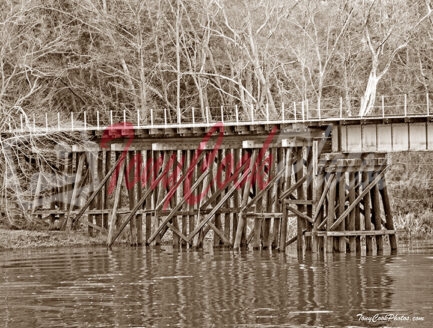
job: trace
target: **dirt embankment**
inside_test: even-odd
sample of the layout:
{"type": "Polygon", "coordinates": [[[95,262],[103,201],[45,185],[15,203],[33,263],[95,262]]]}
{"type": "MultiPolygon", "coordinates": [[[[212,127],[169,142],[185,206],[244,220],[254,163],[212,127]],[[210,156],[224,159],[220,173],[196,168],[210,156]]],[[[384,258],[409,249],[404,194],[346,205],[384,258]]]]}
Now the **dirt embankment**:
{"type": "Polygon", "coordinates": [[[104,236],[90,237],[84,233],[80,232],[50,231],[13,230],[4,228],[0,228],[0,250],[42,247],[67,247],[82,246],[105,245],[106,241],[104,236]]]}

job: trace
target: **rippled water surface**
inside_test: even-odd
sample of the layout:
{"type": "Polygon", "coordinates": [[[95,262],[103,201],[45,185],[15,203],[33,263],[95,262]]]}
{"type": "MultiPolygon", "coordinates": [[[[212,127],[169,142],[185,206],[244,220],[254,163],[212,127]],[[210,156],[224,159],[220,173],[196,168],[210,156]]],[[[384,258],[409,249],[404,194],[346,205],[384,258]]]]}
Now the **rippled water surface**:
{"type": "Polygon", "coordinates": [[[374,326],[433,327],[433,249],[432,244],[401,251],[396,255],[370,256],[334,255],[325,259],[315,255],[298,259],[296,255],[264,252],[252,252],[234,253],[228,250],[196,251],[177,251],[170,248],[118,248],[108,251],[104,248],[53,249],[0,252],[0,325],[7,327],[77,327],[175,326],[206,327],[314,326],[374,326]],[[374,315],[379,313],[400,316],[384,321],[374,315]]]}

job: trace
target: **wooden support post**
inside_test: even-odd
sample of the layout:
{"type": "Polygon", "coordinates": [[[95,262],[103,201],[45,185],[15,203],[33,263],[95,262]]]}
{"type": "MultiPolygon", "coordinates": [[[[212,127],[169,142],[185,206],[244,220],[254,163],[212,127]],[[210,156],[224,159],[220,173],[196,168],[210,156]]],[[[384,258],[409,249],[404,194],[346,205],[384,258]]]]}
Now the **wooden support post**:
{"type": "MultiPolygon", "coordinates": [[[[112,159],[112,157],[114,153],[110,151],[104,151],[105,155],[105,164],[104,171],[105,169],[104,175],[106,176],[110,170],[112,159]]],[[[103,209],[108,209],[109,207],[109,187],[106,183],[103,188],[104,205],[103,209]]],[[[105,214],[104,213],[103,222],[103,226],[107,231],[109,227],[109,213],[105,214]]]]}
{"type": "MultiPolygon", "coordinates": [[[[292,148],[285,148],[285,157],[284,162],[285,160],[284,170],[285,168],[284,177],[284,183],[280,193],[281,194],[280,199],[281,200],[284,193],[283,190],[290,191],[292,182],[292,178],[293,158],[294,157],[292,148]]],[[[283,213],[285,210],[285,217],[283,216],[281,223],[281,228],[280,239],[285,241],[287,238],[287,230],[288,218],[287,207],[284,202],[281,204],[283,213]]],[[[280,251],[285,252],[285,242],[280,242],[280,251]]],[[[296,105],[294,102],[295,109],[296,111],[296,105]]]]}
{"type": "Polygon", "coordinates": [[[119,176],[118,174],[117,180],[116,187],[114,195],[114,201],[109,221],[109,231],[107,239],[107,245],[112,246],[110,245],[114,242],[113,237],[116,226],[117,220],[117,209],[120,203],[121,199],[121,188],[124,176],[125,165],[126,161],[122,161],[120,167],[119,176]]]}
{"type": "MultiPolygon", "coordinates": [[[[251,182],[253,179],[254,172],[254,168],[256,164],[257,152],[258,152],[255,148],[250,159],[250,163],[248,171],[251,175],[251,177],[247,177],[244,188],[242,197],[241,208],[247,204],[250,192],[251,182]]],[[[241,210],[239,214],[239,218],[236,235],[234,246],[234,249],[238,249],[241,245],[242,240],[246,227],[246,220],[241,210]]]]}
{"type": "MultiPolygon", "coordinates": [[[[360,215],[361,217],[361,212],[360,205],[359,205],[355,208],[354,213],[355,219],[354,226],[354,230],[357,231],[361,231],[361,220],[360,215]]],[[[354,184],[355,194],[360,194],[361,190],[361,185],[360,180],[362,181],[361,177],[361,173],[355,171],[354,178],[355,179],[354,184]]],[[[354,237],[355,241],[355,246],[357,254],[361,254],[361,240],[360,236],[356,236],[354,237]]],[[[350,242],[350,237],[349,240],[350,242]]]]}
{"type": "MultiPolygon", "coordinates": [[[[215,215],[215,225],[217,229],[221,230],[222,228],[221,214],[222,213],[218,212],[215,215]]],[[[214,236],[214,247],[218,247],[222,245],[223,243],[221,239],[215,233],[214,236]]],[[[218,170],[218,168],[221,164],[222,160],[222,150],[218,150],[218,153],[216,157],[217,161],[216,169],[218,170]]],[[[219,203],[223,197],[222,196],[223,192],[225,191],[221,188],[220,187],[221,192],[217,198],[216,199],[217,203],[219,203]]],[[[215,185],[215,179],[213,179],[213,185],[215,185]]]]}
{"type": "MultiPolygon", "coordinates": [[[[335,219],[335,209],[336,191],[336,187],[337,179],[333,179],[331,183],[328,199],[328,204],[327,225],[327,231],[330,231],[335,219]]],[[[326,250],[328,253],[332,253],[334,248],[333,237],[328,236],[327,238],[326,236],[326,250]]]]}
{"type": "MultiPolygon", "coordinates": [[[[375,229],[376,230],[381,230],[382,221],[380,211],[381,213],[380,205],[379,190],[378,183],[375,183],[374,187],[373,187],[371,192],[372,204],[372,219],[374,223],[375,229]]],[[[381,253],[383,250],[383,236],[379,235],[377,235],[376,237],[375,235],[376,243],[377,253],[381,253]]],[[[377,173],[374,173],[375,178],[377,177],[377,173]]]]}
{"type": "MultiPolygon", "coordinates": [[[[366,232],[371,230],[371,197],[369,192],[364,196],[363,200],[364,210],[364,224],[366,232]]],[[[366,252],[367,254],[371,254],[373,249],[372,242],[372,236],[366,236],[366,252]]],[[[362,182],[363,182],[362,186],[363,190],[368,185],[370,181],[369,172],[363,172],[362,177],[362,182]]]]}
{"type": "MultiPolygon", "coordinates": [[[[296,182],[302,181],[303,178],[308,179],[308,177],[303,176],[303,148],[299,147],[296,153],[295,176],[296,182]]],[[[297,233],[298,237],[297,242],[297,251],[302,253],[303,249],[303,231],[306,227],[305,219],[298,215],[297,224],[297,233]]],[[[304,187],[302,183],[297,186],[297,200],[301,200],[305,199],[304,192],[304,187]]],[[[302,213],[304,210],[304,205],[298,205],[298,211],[302,213]]]]}
{"type": "MultiPolygon", "coordinates": [[[[234,194],[233,195],[233,201],[234,209],[235,211],[233,216],[232,231],[232,241],[234,245],[236,237],[237,231],[239,218],[240,194],[240,190],[235,190],[234,194]]],[[[233,153],[234,155],[234,166],[235,168],[241,165],[242,149],[234,149],[233,153]]]]}
{"type": "MultiPolygon", "coordinates": [[[[356,186],[355,177],[355,173],[353,172],[349,172],[349,203],[352,204],[354,203],[356,197],[355,190],[355,184],[356,186]]],[[[360,209],[358,204],[353,211],[352,210],[346,220],[346,226],[349,231],[354,231],[355,229],[355,215],[356,209],[360,209]]],[[[354,236],[349,236],[349,251],[353,253],[354,252],[356,251],[356,241],[354,236]]]]}
{"type": "MultiPolygon", "coordinates": [[[[190,158],[191,160],[190,152],[187,150],[183,150],[185,151],[181,151],[181,154],[180,161],[183,161],[183,169],[184,167],[182,174],[185,174],[187,169],[190,165],[190,158]]],[[[189,218],[189,215],[183,215],[182,218],[182,235],[183,233],[186,237],[188,233],[189,218]]],[[[177,202],[180,203],[184,197],[185,196],[185,192],[183,189],[183,185],[180,185],[181,190],[179,193],[177,202]]],[[[187,246],[187,243],[183,240],[181,240],[181,246],[187,246]]]]}
{"type": "MultiPolygon", "coordinates": [[[[337,209],[336,208],[337,217],[339,217],[343,214],[345,210],[346,194],[346,189],[345,172],[340,172],[337,174],[338,184],[338,203],[339,205],[337,209]]],[[[338,248],[337,248],[340,253],[345,253],[346,251],[346,241],[344,236],[340,236],[342,237],[336,237],[335,239],[338,243],[338,248]]],[[[340,231],[344,232],[346,228],[346,222],[343,220],[338,227],[337,230],[340,231]]]]}
{"type": "MultiPolygon", "coordinates": [[[[388,193],[387,185],[386,184],[385,177],[384,177],[380,180],[379,185],[379,189],[381,196],[384,210],[385,214],[386,223],[385,226],[387,230],[394,230],[394,227],[392,211],[388,193]]],[[[390,234],[392,235],[389,235],[390,246],[392,251],[398,250],[397,249],[397,242],[396,235],[394,234],[390,234]]]]}
{"type": "MultiPolygon", "coordinates": [[[[274,213],[281,212],[281,204],[278,200],[278,196],[282,189],[282,179],[278,179],[273,185],[271,192],[272,197],[271,198],[271,212],[274,213]]],[[[280,228],[281,222],[281,218],[273,217],[273,224],[272,240],[271,249],[277,249],[279,245],[280,228]]],[[[273,161],[272,165],[274,166],[274,177],[276,176],[280,163],[283,164],[284,158],[284,153],[282,148],[277,149],[273,149],[273,161]]]]}
{"type": "Polygon", "coordinates": [[[316,234],[318,229],[318,227],[323,218],[323,204],[319,203],[323,193],[324,189],[324,183],[325,177],[323,173],[319,173],[318,175],[314,177],[314,189],[315,193],[313,198],[314,202],[313,204],[314,208],[313,227],[312,231],[313,233],[312,243],[311,247],[313,252],[319,252],[319,238],[316,234]]]}
{"type": "MultiPolygon", "coordinates": [[[[153,193],[149,193],[149,194],[145,201],[145,209],[147,213],[145,215],[145,241],[149,240],[150,237],[152,233],[152,213],[149,212],[152,208],[152,201],[154,197],[153,193]]],[[[147,170],[149,169],[148,165],[153,162],[152,151],[150,150],[146,150],[142,152],[143,156],[143,172],[152,174],[152,172],[147,170]]],[[[140,181],[140,190],[141,190],[139,199],[143,198],[142,197],[144,185],[143,186],[140,181]]],[[[142,175],[142,179],[144,178],[142,175]]]]}
{"type": "Polygon", "coordinates": [[[79,162],[77,167],[76,172],[74,187],[71,198],[70,203],[68,214],[66,220],[66,226],[69,230],[71,221],[70,217],[71,213],[74,208],[76,204],[76,199],[78,194],[78,190],[81,188],[81,184],[84,165],[85,158],[85,154],[84,153],[79,156],[79,162]]]}
{"type": "Polygon", "coordinates": [[[33,198],[32,211],[32,216],[34,213],[38,208],[41,205],[40,200],[40,195],[44,178],[43,177],[44,172],[43,169],[43,165],[40,161],[39,164],[39,170],[38,179],[35,191],[33,198]]]}
{"type": "MultiPolygon", "coordinates": [[[[314,179],[313,160],[312,147],[308,147],[306,148],[307,152],[307,167],[310,168],[308,171],[311,176],[310,175],[307,179],[306,194],[306,199],[309,200],[313,200],[313,185],[314,179]]],[[[305,241],[306,251],[310,251],[312,250],[311,241],[312,237],[304,237],[305,241]]],[[[313,213],[313,203],[310,205],[306,205],[306,212],[307,216],[312,217],[313,213]]],[[[311,232],[313,228],[313,224],[310,222],[306,221],[305,223],[307,232],[311,232]]]]}
{"type": "Polygon", "coordinates": [[[280,240],[279,247],[279,251],[284,252],[285,252],[286,245],[287,231],[288,217],[288,213],[285,202],[281,205],[283,216],[281,221],[280,240]]]}
{"type": "MultiPolygon", "coordinates": [[[[137,185],[134,181],[136,176],[139,174],[138,167],[135,163],[134,170],[126,170],[126,168],[131,168],[131,163],[134,159],[134,151],[129,151],[128,153],[126,166],[125,169],[125,183],[128,195],[129,205],[129,209],[133,209],[135,207],[136,199],[136,193],[137,185]]],[[[137,216],[135,216],[129,221],[130,231],[130,246],[136,246],[138,245],[136,228],[136,224],[137,216]]]]}
{"type": "MultiPolygon", "coordinates": [[[[102,169],[103,167],[103,154],[102,152],[98,152],[98,156],[96,166],[96,171],[95,173],[97,177],[97,181],[95,181],[94,186],[94,191],[96,189],[99,182],[104,177],[102,169]]],[[[102,203],[103,205],[102,196],[103,196],[101,192],[97,195],[95,202],[95,206],[97,210],[101,210],[102,212],[102,203]]],[[[101,214],[97,214],[96,217],[96,224],[97,226],[102,228],[103,224],[103,215],[101,214]]]]}
{"type": "MultiPolygon", "coordinates": [[[[136,194],[137,200],[142,198],[141,174],[141,173],[143,169],[142,167],[147,162],[143,162],[143,152],[141,151],[136,151],[136,156],[140,158],[142,160],[139,162],[136,161],[134,167],[136,168],[135,172],[136,188],[136,194]]],[[[143,244],[143,219],[145,219],[145,214],[143,213],[138,215],[136,225],[137,242],[137,246],[142,246],[143,244]]],[[[140,208],[144,209],[144,205],[140,208]]]]}
{"type": "MultiPolygon", "coordinates": [[[[230,232],[233,213],[224,213],[224,233],[227,239],[230,240],[230,232]]],[[[224,180],[228,178],[230,176],[231,172],[231,163],[230,163],[226,161],[226,164],[229,170],[225,170],[225,173],[223,173],[223,178],[224,180]]],[[[225,204],[225,207],[232,210],[233,208],[232,203],[233,205],[233,196],[229,198],[228,198],[225,204]]],[[[231,150],[224,150],[224,158],[230,158],[231,154],[231,150]]],[[[224,188],[224,192],[228,192],[228,188],[224,188]]],[[[233,192],[236,193],[236,190],[233,192]]],[[[221,163],[218,164],[221,165],[221,163]]]]}

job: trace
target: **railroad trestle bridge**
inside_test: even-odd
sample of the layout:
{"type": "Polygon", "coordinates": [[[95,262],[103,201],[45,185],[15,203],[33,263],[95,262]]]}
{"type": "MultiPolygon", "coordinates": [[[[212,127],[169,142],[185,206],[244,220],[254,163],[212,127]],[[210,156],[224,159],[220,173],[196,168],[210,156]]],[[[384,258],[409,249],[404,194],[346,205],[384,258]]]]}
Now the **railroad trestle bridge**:
{"type": "Polygon", "coordinates": [[[386,114],[384,109],[365,117],[342,117],[342,111],[336,111],[335,117],[321,113],[307,117],[304,109],[296,115],[296,107],[289,112],[283,107],[276,119],[267,114],[259,120],[252,115],[241,120],[237,108],[228,117],[227,110],[221,109],[219,118],[215,115],[201,116],[193,111],[191,120],[187,123],[183,112],[170,123],[164,115],[162,124],[144,124],[138,111],[135,118],[124,114],[117,124],[112,117],[107,127],[103,126],[100,115],[96,113],[97,125],[89,123],[88,116],[79,122],[69,119],[49,126],[47,119],[36,126],[35,121],[21,115],[4,135],[22,137],[58,133],[81,133],[89,141],[58,150],[53,163],[36,162],[35,171],[41,172],[35,182],[27,181],[30,198],[16,200],[16,207],[26,209],[32,219],[49,218],[63,229],[73,229],[82,224],[87,225],[89,234],[106,234],[108,247],[123,236],[133,245],[157,245],[168,242],[177,247],[202,247],[206,238],[211,238],[215,247],[270,249],[284,251],[289,244],[296,242],[298,251],[353,252],[381,252],[388,243],[392,251],[397,249],[396,233],[385,178],[388,166],[386,153],[393,151],[410,151],[433,150],[433,121],[427,101],[422,111],[412,114],[405,105],[403,111],[386,114]],[[52,177],[47,189],[47,177],[52,177]]]}

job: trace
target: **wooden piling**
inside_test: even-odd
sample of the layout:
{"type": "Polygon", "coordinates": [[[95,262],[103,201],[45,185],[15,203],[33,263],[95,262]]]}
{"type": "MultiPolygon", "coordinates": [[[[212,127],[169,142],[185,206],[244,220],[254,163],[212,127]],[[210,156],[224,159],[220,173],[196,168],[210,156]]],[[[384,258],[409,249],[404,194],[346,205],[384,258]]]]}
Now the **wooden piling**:
{"type": "MultiPolygon", "coordinates": [[[[388,191],[386,181],[384,176],[380,181],[379,184],[379,189],[382,200],[383,207],[384,209],[385,219],[386,223],[385,226],[387,230],[394,230],[394,227],[392,211],[388,193],[388,191]]],[[[395,234],[390,234],[389,237],[390,246],[392,251],[396,250],[397,248],[397,239],[395,234]]]]}
{"type": "MultiPolygon", "coordinates": [[[[356,198],[355,189],[356,182],[355,179],[355,173],[353,172],[349,172],[349,204],[353,204],[356,198]]],[[[349,216],[346,219],[346,225],[348,230],[350,231],[354,231],[355,229],[355,213],[359,206],[356,206],[354,210],[350,212],[349,216]]],[[[354,236],[349,236],[348,238],[349,240],[348,249],[351,253],[356,252],[356,241],[354,236]]]]}
{"type": "MultiPolygon", "coordinates": [[[[379,188],[377,182],[374,187],[373,187],[371,191],[372,205],[372,219],[374,223],[375,229],[376,231],[380,231],[382,223],[381,216],[380,211],[381,213],[380,207],[379,188]]],[[[381,235],[375,235],[376,243],[377,252],[380,253],[383,251],[383,236],[381,235]]],[[[376,177],[378,173],[374,173],[374,177],[376,177]]]]}
{"type": "MultiPolygon", "coordinates": [[[[330,231],[330,227],[331,227],[335,220],[335,207],[336,193],[336,189],[337,179],[333,179],[333,180],[330,187],[328,199],[328,207],[327,220],[326,227],[328,232],[330,231]]],[[[333,251],[334,246],[333,237],[331,236],[327,236],[326,239],[326,249],[328,253],[332,253],[333,251]]]]}
{"type": "MultiPolygon", "coordinates": [[[[338,186],[338,204],[339,204],[338,208],[336,212],[338,218],[345,211],[346,195],[346,185],[345,172],[343,171],[338,173],[337,172],[338,186]]],[[[346,251],[346,241],[344,236],[340,236],[342,237],[336,237],[335,239],[338,243],[338,245],[337,250],[341,253],[345,253],[346,251]]],[[[346,222],[343,220],[340,225],[339,225],[337,230],[340,231],[344,232],[346,228],[346,222]]]]}
{"type": "MultiPolygon", "coordinates": [[[[360,215],[361,217],[360,205],[359,205],[355,208],[354,212],[355,214],[355,218],[354,227],[355,231],[361,231],[361,220],[360,215]]],[[[355,172],[354,179],[355,179],[354,184],[355,194],[358,195],[361,193],[361,173],[359,172],[355,172]]],[[[361,254],[361,239],[359,235],[354,237],[355,241],[355,246],[357,254],[361,254]]]]}
{"type": "MultiPolygon", "coordinates": [[[[368,193],[364,196],[363,200],[364,210],[364,226],[366,231],[370,231],[371,229],[371,198],[370,193],[368,193]]],[[[366,253],[370,255],[373,250],[372,241],[372,236],[366,236],[366,253]]],[[[370,173],[368,172],[364,172],[362,173],[363,189],[369,184],[370,180],[370,173]]]]}
{"type": "MultiPolygon", "coordinates": [[[[295,175],[295,179],[297,183],[302,180],[303,176],[303,147],[298,147],[296,151],[295,175]]],[[[298,215],[297,222],[297,251],[302,253],[303,249],[303,231],[306,227],[305,219],[304,219],[298,215]]],[[[301,183],[297,188],[297,200],[301,200],[305,199],[304,194],[304,187],[301,183]]],[[[304,208],[304,205],[298,204],[297,207],[299,212],[303,212],[304,208]]]]}

